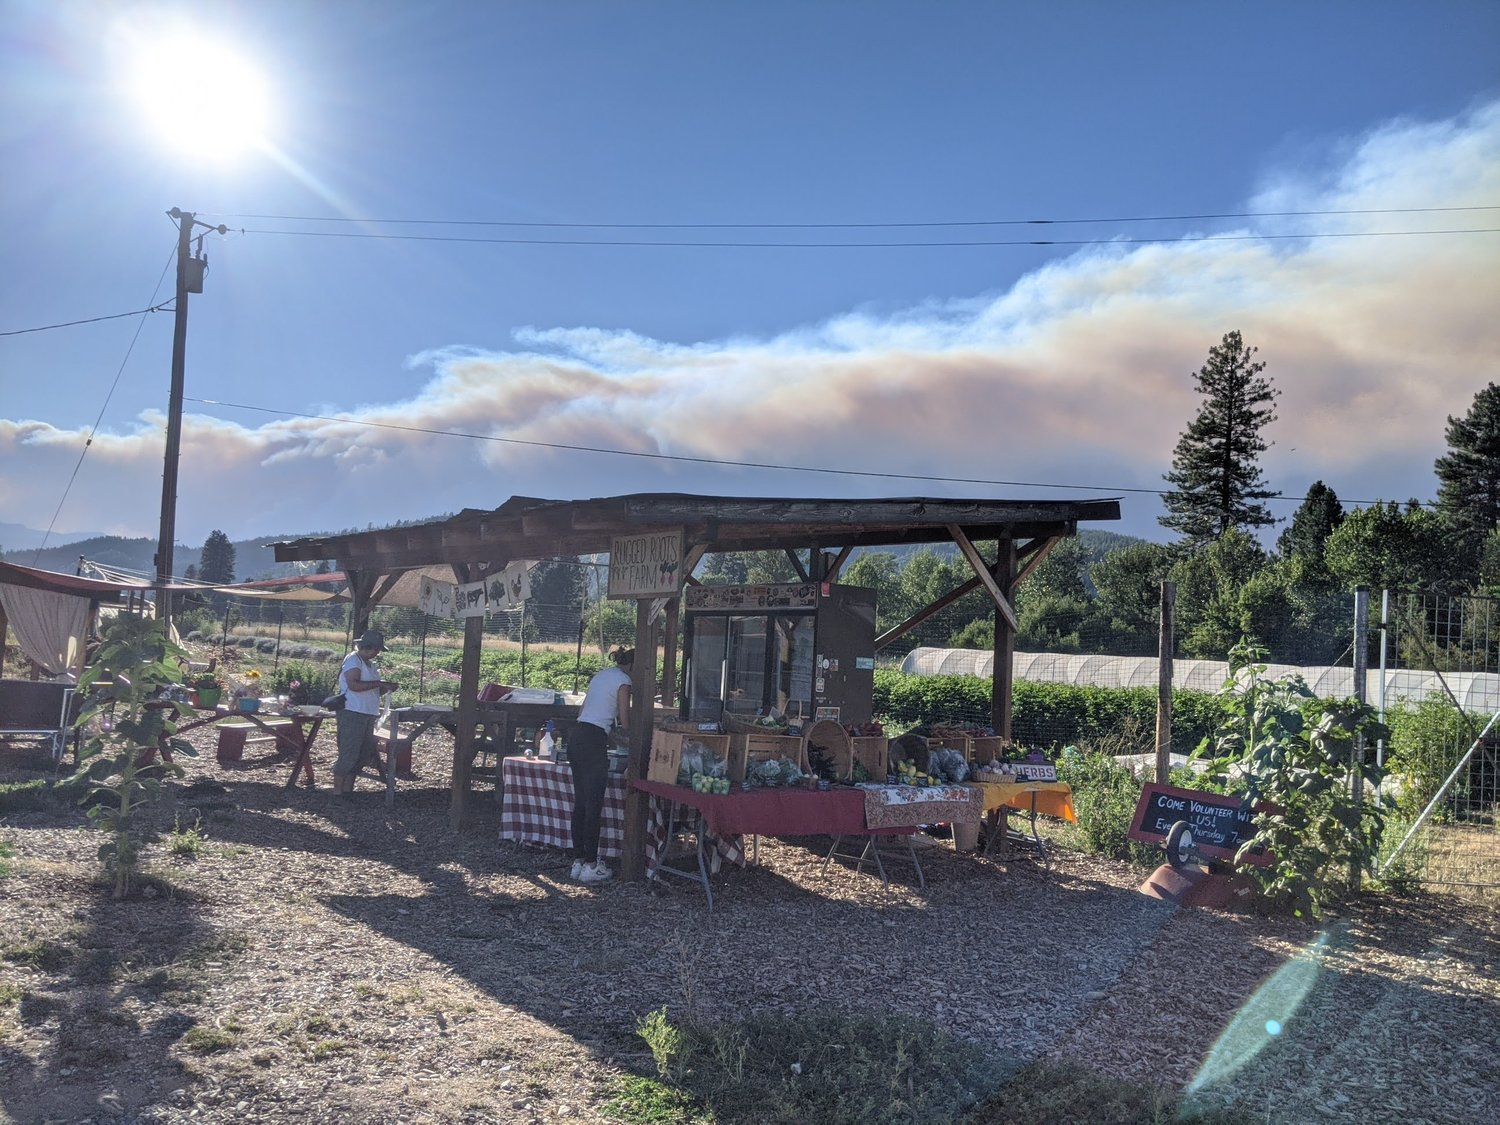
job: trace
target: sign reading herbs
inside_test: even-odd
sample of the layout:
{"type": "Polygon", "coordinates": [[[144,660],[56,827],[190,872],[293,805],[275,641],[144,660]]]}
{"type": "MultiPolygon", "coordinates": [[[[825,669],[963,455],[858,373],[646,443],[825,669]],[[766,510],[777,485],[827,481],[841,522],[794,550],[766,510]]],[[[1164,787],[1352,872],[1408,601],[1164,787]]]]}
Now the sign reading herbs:
{"type": "MultiPolygon", "coordinates": [[[[1140,842],[1160,844],[1178,821],[1187,823],[1198,851],[1212,858],[1232,861],[1241,846],[1255,836],[1254,816],[1257,810],[1238,797],[1151,783],[1147,783],[1138,802],[1128,836],[1140,842]]],[[[1271,859],[1263,853],[1250,853],[1244,862],[1260,866],[1267,865],[1271,859]]]]}

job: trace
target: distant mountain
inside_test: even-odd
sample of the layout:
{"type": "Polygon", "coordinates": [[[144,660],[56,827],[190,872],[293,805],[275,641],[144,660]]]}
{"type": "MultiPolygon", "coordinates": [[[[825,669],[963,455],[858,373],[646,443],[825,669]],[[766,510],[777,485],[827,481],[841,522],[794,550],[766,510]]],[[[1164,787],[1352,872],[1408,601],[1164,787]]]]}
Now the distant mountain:
{"type": "Polygon", "coordinates": [[[100,537],[103,533],[95,532],[54,532],[50,533],[14,523],[0,522],[0,554],[10,552],[14,561],[14,554],[22,550],[34,549],[48,539],[54,545],[69,542],[100,537]]]}
{"type": "MultiPolygon", "coordinates": [[[[38,551],[31,549],[10,549],[9,542],[0,542],[0,557],[11,563],[69,574],[74,573],[81,557],[104,566],[151,578],[155,573],[156,539],[113,536],[93,536],[38,551]]],[[[235,550],[235,578],[240,581],[293,576],[300,572],[296,564],[276,564],[271,543],[319,534],[314,532],[300,532],[293,534],[272,534],[232,543],[235,550]]],[[[198,567],[201,562],[201,545],[191,547],[177,543],[173,553],[173,570],[181,576],[189,566],[198,567]]]]}

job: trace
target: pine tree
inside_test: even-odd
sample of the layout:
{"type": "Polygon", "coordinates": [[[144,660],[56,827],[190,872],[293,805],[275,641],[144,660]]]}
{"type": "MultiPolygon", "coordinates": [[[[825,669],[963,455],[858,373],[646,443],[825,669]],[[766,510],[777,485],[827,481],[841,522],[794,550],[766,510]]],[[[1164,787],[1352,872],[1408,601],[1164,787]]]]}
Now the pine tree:
{"type": "Polygon", "coordinates": [[[1435,461],[1435,470],[1440,482],[1437,505],[1439,512],[1458,534],[1463,547],[1477,554],[1485,539],[1500,523],[1500,386],[1491,383],[1477,394],[1467,415],[1461,419],[1449,416],[1446,434],[1449,452],[1435,461]]]}
{"type": "Polygon", "coordinates": [[[199,579],[205,583],[212,585],[224,585],[234,583],[235,549],[225,533],[216,529],[209,534],[202,549],[199,579]]]}
{"type": "Polygon", "coordinates": [[[1252,361],[1258,349],[1244,345],[1238,330],[1224,335],[1221,344],[1210,349],[1208,360],[1196,375],[1198,392],[1207,398],[1193,422],[1182,435],[1174,451],[1172,471],[1163,477],[1173,488],[1162,497],[1169,513],[1159,518],[1160,525],[1183,534],[1189,546],[1200,546],[1236,527],[1248,529],[1275,524],[1276,520],[1261,501],[1280,495],[1265,488],[1257,459],[1268,447],[1261,430],[1276,419],[1273,402],[1280,393],[1262,373],[1266,363],[1252,361]]]}
{"type": "Polygon", "coordinates": [[[1320,480],[1313,483],[1302,503],[1294,514],[1288,527],[1278,538],[1277,549],[1282,558],[1322,562],[1327,537],[1342,523],[1345,513],[1335,492],[1320,480]]]}

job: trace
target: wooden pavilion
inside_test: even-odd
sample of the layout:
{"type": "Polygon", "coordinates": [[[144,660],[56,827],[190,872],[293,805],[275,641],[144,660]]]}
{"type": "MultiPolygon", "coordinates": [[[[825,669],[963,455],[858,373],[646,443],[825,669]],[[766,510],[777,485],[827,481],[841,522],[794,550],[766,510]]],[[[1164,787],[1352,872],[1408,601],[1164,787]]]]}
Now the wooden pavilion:
{"type": "MultiPolygon", "coordinates": [[[[663,683],[655,684],[655,659],[636,660],[631,730],[634,776],[643,776],[650,751],[650,717],[658,692],[668,707],[674,699],[680,592],[705,553],[783,550],[803,581],[834,582],[855,549],[954,542],[974,573],[972,578],[876,639],[877,650],[972,591],[983,588],[995,605],[996,621],[992,686],[993,728],[1008,736],[1011,723],[1012,666],[1017,620],[1011,603],[1014,589],[1062,539],[1077,533],[1079,522],[1119,520],[1119,500],[1022,500],[925,498],[849,499],[749,498],[649,493],[573,501],[513,497],[494,510],[469,510],[429,523],[275,543],[278,562],[335,560],[349,580],[356,636],[366,628],[370,611],[407,571],[438,565],[450,565],[457,584],[480,582],[515,561],[608,554],[617,540],[653,533],[680,533],[675,595],[638,598],[635,648],[644,655],[663,649],[663,683]],[[993,558],[983,557],[978,544],[994,544],[993,558]]],[[[455,827],[461,822],[470,781],[483,617],[466,619],[459,696],[458,734],[454,751],[452,815],[455,827]]],[[[639,877],[643,865],[646,804],[643,794],[632,793],[628,801],[622,875],[639,877]]]]}

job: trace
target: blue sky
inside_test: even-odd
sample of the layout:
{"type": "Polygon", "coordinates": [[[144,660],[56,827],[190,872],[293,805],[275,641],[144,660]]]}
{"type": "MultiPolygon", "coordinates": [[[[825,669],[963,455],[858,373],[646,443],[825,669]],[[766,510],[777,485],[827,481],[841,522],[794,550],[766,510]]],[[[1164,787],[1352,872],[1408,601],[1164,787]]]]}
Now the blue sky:
{"type": "Polygon", "coordinates": [[[576,498],[640,491],[827,496],[1122,497],[1120,531],[1165,540],[1156,490],[1197,404],[1192,376],[1225,331],[1241,330],[1282,392],[1263,467],[1283,518],[1319,478],[1347,503],[1433,498],[1445,427],[1497,373],[1500,324],[1500,3],[338,3],[148,4],[0,2],[0,238],[7,249],[0,334],[0,523],[155,536],[172,339],[169,311],[32,333],[26,329],[140,310],[170,300],[174,205],[232,229],[207,237],[207,291],[191,299],[177,539],[196,546],[216,527],[236,538],[381,525],[529,496],[576,498]],[[261,68],[276,108],[264,144],[227,162],[209,156],[217,129],[166,136],[123,89],[130,62],[183,21],[261,68]],[[715,461],[843,470],[838,474],[707,464],[715,461]]]}

